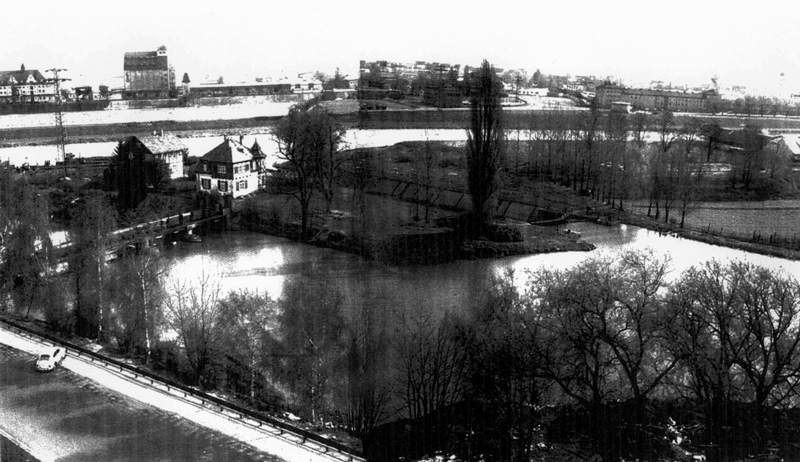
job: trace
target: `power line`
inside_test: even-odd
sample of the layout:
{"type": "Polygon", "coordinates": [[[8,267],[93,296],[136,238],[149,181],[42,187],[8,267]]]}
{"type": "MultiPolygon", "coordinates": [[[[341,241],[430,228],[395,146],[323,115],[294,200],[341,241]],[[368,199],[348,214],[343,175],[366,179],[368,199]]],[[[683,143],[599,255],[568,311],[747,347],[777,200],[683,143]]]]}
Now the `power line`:
{"type": "Polygon", "coordinates": [[[53,68],[46,71],[53,73],[53,78],[47,80],[54,83],[55,87],[55,97],[56,101],[55,118],[57,134],[57,141],[58,157],[63,160],[64,170],[64,177],[68,176],[67,164],[68,162],[65,149],[66,137],[66,132],[63,123],[62,101],[60,87],[60,82],[70,80],[66,78],[60,78],[59,73],[67,69],[53,68]]]}

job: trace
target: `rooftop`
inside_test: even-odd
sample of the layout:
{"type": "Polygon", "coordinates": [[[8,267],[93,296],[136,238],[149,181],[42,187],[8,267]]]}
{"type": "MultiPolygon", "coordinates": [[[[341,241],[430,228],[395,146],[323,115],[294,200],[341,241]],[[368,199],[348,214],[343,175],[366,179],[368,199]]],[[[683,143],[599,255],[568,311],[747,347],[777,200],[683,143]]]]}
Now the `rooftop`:
{"type": "Polygon", "coordinates": [[[250,161],[255,158],[251,150],[245,146],[240,142],[228,137],[221,143],[203,156],[202,159],[206,161],[231,164],[250,161]]]}
{"type": "Polygon", "coordinates": [[[164,134],[143,136],[138,138],[141,143],[153,154],[158,154],[185,150],[188,151],[188,148],[184,145],[180,139],[169,133],[164,134]]]}
{"type": "Polygon", "coordinates": [[[149,51],[145,52],[126,52],[124,56],[124,70],[168,70],[168,57],[163,54],[159,56],[159,52],[155,51],[149,51]]]}

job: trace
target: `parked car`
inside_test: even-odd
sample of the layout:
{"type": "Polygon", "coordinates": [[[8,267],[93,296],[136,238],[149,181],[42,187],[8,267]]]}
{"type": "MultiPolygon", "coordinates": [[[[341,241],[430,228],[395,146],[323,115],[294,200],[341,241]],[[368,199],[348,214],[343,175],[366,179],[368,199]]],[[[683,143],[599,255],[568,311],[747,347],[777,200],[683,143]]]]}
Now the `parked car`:
{"type": "Polygon", "coordinates": [[[41,353],[36,361],[36,371],[51,371],[63,361],[66,353],[64,347],[53,347],[41,353]]]}

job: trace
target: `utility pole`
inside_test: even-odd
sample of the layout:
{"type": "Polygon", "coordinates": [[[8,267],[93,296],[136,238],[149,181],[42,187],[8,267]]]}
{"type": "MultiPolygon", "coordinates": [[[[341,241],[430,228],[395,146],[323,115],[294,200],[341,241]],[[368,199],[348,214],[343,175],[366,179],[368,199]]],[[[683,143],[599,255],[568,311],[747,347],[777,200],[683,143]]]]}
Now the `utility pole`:
{"type": "Polygon", "coordinates": [[[66,134],[63,123],[62,100],[60,89],[60,82],[70,80],[68,79],[59,77],[59,72],[67,70],[65,69],[57,68],[53,68],[46,71],[53,73],[53,79],[47,79],[55,84],[55,97],[56,101],[55,118],[57,134],[57,142],[58,156],[56,157],[63,159],[64,171],[64,176],[68,177],[68,171],[67,167],[68,161],[65,150],[66,134]]]}

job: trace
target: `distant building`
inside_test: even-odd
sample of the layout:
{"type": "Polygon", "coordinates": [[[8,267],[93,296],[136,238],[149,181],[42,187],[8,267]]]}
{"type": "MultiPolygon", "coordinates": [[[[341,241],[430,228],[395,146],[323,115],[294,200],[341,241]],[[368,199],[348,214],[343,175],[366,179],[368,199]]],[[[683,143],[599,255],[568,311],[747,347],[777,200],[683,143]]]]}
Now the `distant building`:
{"type": "Polygon", "coordinates": [[[537,96],[542,97],[547,96],[550,88],[536,88],[523,88],[519,89],[518,94],[521,95],[537,96]]]}
{"type": "Polygon", "coordinates": [[[276,94],[307,94],[312,95],[322,92],[322,81],[311,79],[282,79],[273,81],[270,79],[265,83],[263,78],[250,82],[225,84],[227,83],[211,83],[189,86],[188,82],[185,84],[192,97],[218,97],[241,96],[273,95],[276,94]]]}
{"type": "Polygon", "coordinates": [[[156,51],[136,52],[126,52],[124,56],[124,96],[131,99],[150,98],[165,98],[175,96],[175,82],[174,69],[169,64],[166,47],[161,45],[156,51]]]}
{"type": "Polygon", "coordinates": [[[242,144],[242,137],[238,141],[226,136],[222,143],[200,158],[195,172],[198,192],[209,193],[216,191],[225,196],[237,198],[257,191],[263,182],[263,178],[266,172],[263,162],[265,158],[256,140],[252,148],[248,148],[242,144]]]}
{"type": "MultiPolygon", "coordinates": [[[[358,84],[359,88],[394,89],[405,93],[414,92],[411,83],[420,77],[440,80],[445,79],[450,80],[452,84],[463,72],[461,65],[445,63],[418,61],[411,63],[399,63],[382,60],[369,62],[361,59],[359,74],[360,78],[358,84]]],[[[496,69],[499,75],[501,70],[496,69]]]]}
{"type": "Polygon", "coordinates": [[[674,112],[707,112],[709,108],[709,103],[719,98],[714,91],[699,92],[649,89],[634,89],[626,88],[616,85],[599,85],[596,90],[596,99],[598,107],[610,109],[613,103],[620,102],[630,103],[634,109],[647,110],[668,110],[674,112]]]}
{"type": "Polygon", "coordinates": [[[441,108],[450,108],[462,106],[464,97],[463,93],[460,89],[447,85],[429,85],[423,91],[422,103],[426,105],[441,108]]]}
{"type": "Polygon", "coordinates": [[[56,97],[55,84],[47,79],[37,70],[26,70],[23,63],[20,70],[12,71],[0,71],[0,104],[23,103],[56,102],[56,97]]]}

